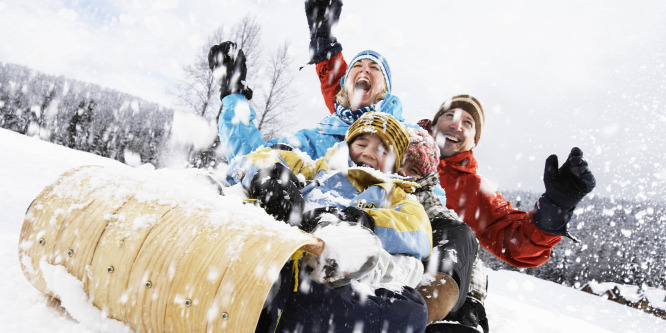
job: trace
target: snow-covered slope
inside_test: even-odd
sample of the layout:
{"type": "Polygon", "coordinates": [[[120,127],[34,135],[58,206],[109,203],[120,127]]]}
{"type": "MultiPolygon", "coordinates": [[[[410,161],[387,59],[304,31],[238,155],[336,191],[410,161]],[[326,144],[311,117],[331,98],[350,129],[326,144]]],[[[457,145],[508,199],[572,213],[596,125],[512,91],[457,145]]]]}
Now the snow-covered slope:
{"type": "MultiPolygon", "coordinates": [[[[75,321],[65,312],[54,306],[25,279],[19,265],[17,251],[19,234],[25,211],[32,200],[44,186],[55,180],[61,173],[76,166],[92,164],[103,165],[113,165],[117,162],[90,154],[76,151],[0,129],[0,212],[0,255],[3,259],[0,265],[0,332],[87,332],[114,331],[115,325],[105,325],[100,319],[95,328],[89,322],[85,325],[75,321]]],[[[666,321],[634,309],[585,293],[570,288],[515,272],[501,271],[489,271],[489,293],[486,306],[492,332],[666,332],[666,321]]],[[[96,311],[90,308],[88,320],[95,320],[96,311]]]]}

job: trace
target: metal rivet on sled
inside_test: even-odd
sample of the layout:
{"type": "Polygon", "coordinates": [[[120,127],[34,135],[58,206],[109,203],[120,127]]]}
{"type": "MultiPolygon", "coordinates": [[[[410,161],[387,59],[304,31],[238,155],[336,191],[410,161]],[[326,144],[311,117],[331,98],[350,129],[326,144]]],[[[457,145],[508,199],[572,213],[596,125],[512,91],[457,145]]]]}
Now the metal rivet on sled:
{"type": "Polygon", "coordinates": [[[67,251],[67,256],[70,257],[72,257],[74,253],[74,250],[70,249],[67,251]]]}
{"type": "Polygon", "coordinates": [[[108,274],[109,273],[113,273],[114,272],[114,268],[113,266],[109,266],[107,269],[108,274]]]}
{"type": "Polygon", "coordinates": [[[45,245],[45,240],[44,238],[40,238],[39,240],[39,244],[41,245],[45,245]]]}
{"type": "Polygon", "coordinates": [[[223,312],[221,315],[221,317],[223,320],[227,320],[229,318],[229,314],[227,312],[223,312]]]}
{"type": "Polygon", "coordinates": [[[187,307],[191,306],[192,302],[190,299],[186,299],[185,302],[185,306],[187,307]]]}
{"type": "Polygon", "coordinates": [[[152,286],[152,282],[150,281],[146,281],[145,286],[147,288],[151,288],[152,286]]]}

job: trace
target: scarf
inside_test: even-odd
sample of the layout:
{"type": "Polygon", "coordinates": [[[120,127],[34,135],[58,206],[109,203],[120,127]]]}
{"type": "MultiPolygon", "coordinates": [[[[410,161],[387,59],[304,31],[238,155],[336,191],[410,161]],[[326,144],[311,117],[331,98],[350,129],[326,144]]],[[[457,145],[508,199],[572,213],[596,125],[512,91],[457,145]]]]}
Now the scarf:
{"type": "Polygon", "coordinates": [[[380,109],[378,105],[380,102],[379,103],[367,106],[353,111],[348,108],[341,105],[335,102],[336,115],[345,123],[349,125],[353,124],[357,119],[361,117],[364,113],[376,111],[378,109],[380,109]]]}

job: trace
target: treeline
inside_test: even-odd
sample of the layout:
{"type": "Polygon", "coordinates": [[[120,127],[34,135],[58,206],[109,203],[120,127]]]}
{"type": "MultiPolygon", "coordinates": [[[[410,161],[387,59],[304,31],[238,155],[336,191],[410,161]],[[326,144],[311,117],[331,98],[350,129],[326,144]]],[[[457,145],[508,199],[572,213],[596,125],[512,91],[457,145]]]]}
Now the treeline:
{"type": "MultiPolygon", "coordinates": [[[[485,264],[494,269],[518,270],[540,278],[571,286],[582,287],[587,281],[610,282],[660,288],[666,288],[666,203],[610,199],[596,196],[584,198],[578,206],[570,223],[570,233],[582,242],[576,243],[566,237],[554,248],[551,259],[536,268],[518,269],[500,261],[484,249],[481,255],[485,264]]],[[[502,193],[517,209],[530,211],[540,194],[521,191],[506,191],[502,193]]]]}
{"type": "Polygon", "coordinates": [[[159,151],[164,145],[169,134],[173,117],[173,111],[130,95],[95,85],[74,80],[40,73],[23,66],[4,63],[0,65],[0,127],[31,136],[38,136],[43,140],[117,160],[125,163],[128,156],[143,163],[158,165],[159,151]]]}

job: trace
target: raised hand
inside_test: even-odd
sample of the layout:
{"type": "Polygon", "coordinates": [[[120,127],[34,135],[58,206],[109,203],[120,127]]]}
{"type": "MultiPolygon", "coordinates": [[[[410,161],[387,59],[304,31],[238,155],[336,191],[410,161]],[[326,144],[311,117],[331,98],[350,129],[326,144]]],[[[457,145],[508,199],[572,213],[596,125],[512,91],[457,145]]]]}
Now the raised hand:
{"type": "Polygon", "coordinates": [[[243,51],[237,48],[236,44],[230,41],[226,41],[218,45],[213,45],[209,51],[208,58],[209,68],[213,71],[223,70],[220,85],[220,99],[230,94],[239,93],[244,95],[248,100],[252,98],[252,90],[246,86],[245,80],[247,74],[246,59],[243,51]]]}
{"type": "Polygon", "coordinates": [[[596,180],[591,172],[580,148],[574,147],[563,165],[558,168],[558,159],[556,155],[552,155],[547,158],[544,171],[544,178],[545,192],[537,202],[534,211],[534,222],[541,230],[555,235],[568,236],[567,225],[573,214],[573,210],[583,197],[592,191],[596,185],[596,180]]]}
{"type": "Polygon", "coordinates": [[[342,1],[338,0],[305,0],[305,11],[308,23],[310,34],[310,52],[311,58],[310,63],[317,63],[328,59],[332,56],[342,51],[342,48],[333,35],[331,30],[333,25],[337,24],[341,13],[342,1]]]}

